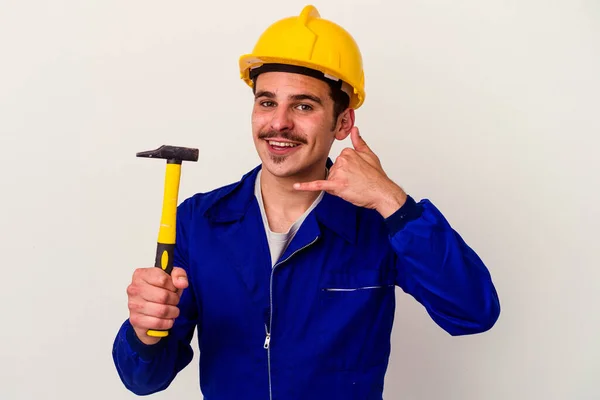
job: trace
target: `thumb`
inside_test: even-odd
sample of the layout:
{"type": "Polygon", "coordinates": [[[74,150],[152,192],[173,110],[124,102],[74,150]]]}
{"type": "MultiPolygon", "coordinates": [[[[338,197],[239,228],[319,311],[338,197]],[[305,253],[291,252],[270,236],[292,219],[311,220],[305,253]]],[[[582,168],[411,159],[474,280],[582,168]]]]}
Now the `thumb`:
{"type": "Polygon", "coordinates": [[[371,150],[362,137],[360,135],[359,130],[356,126],[352,128],[351,133],[351,139],[353,146],[357,151],[362,152],[372,152],[371,150]]]}
{"type": "Polygon", "coordinates": [[[178,267],[174,267],[171,273],[173,284],[177,289],[182,290],[188,287],[188,282],[187,275],[184,269],[178,267]]]}

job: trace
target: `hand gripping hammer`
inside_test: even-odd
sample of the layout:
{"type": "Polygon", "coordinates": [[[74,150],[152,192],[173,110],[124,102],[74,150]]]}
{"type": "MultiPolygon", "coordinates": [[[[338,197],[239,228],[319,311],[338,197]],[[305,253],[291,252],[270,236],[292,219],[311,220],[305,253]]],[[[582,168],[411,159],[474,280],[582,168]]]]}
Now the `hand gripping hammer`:
{"type": "MultiPolygon", "coordinates": [[[[197,149],[182,147],[168,146],[164,145],[154,150],[141,152],[137,153],[137,157],[166,159],[166,167],[162,213],[159,230],[155,262],[155,267],[161,268],[165,272],[170,275],[172,271],[173,267],[174,250],[176,242],[176,221],[180,178],[182,161],[192,161],[197,162],[199,150],[197,149]]],[[[164,337],[168,336],[168,331],[150,330],[146,334],[153,337],[164,337]]]]}

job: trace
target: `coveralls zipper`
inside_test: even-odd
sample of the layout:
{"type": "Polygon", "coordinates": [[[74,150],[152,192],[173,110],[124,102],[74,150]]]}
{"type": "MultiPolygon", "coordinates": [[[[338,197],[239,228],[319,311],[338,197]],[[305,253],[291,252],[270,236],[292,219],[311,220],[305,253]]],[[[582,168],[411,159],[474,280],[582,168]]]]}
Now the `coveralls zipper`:
{"type": "Polygon", "coordinates": [[[269,321],[269,326],[265,325],[266,336],[264,346],[268,353],[268,364],[269,386],[269,396],[270,400],[272,400],[272,390],[271,367],[271,354],[270,350],[271,334],[270,328],[272,327],[273,293],[273,276],[276,268],[283,263],[289,260],[293,256],[299,252],[305,249],[313,244],[318,240],[319,236],[317,236],[313,241],[306,245],[295,251],[289,256],[285,259],[276,263],[273,267],[271,271],[270,280],[270,298],[269,321]]]}

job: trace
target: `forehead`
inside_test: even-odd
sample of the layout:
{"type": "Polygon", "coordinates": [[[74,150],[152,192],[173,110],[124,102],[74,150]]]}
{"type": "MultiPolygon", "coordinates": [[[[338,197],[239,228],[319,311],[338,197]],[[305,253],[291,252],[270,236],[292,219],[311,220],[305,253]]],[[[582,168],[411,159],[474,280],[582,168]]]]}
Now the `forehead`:
{"type": "Polygon", "coordinates": [[[323,81],[319,79],[301,74],[276,71],[278,72],[266,72],[258,76],[256,80],[256,91],[268,91],[276,94],[282,94],[286,95],[294,93],[304,93],[308,92],[317,95],[325,100],[330,90],[329,85],[323,81]]]}

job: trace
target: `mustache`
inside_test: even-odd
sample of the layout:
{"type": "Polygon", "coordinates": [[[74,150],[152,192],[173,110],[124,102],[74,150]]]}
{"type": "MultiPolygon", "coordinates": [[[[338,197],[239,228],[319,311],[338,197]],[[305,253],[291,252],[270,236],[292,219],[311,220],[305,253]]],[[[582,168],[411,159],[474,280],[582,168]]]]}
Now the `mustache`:
{"type": "Polygon", "coordinates": [[[272,138],[277,137],[291,141],[300,143],[307,144],[307,140],[304,136],[292,131],[276,132],[278,131],[268,131],[259,133],[258,138],[261,139],[268,139],[272,138]]]}

